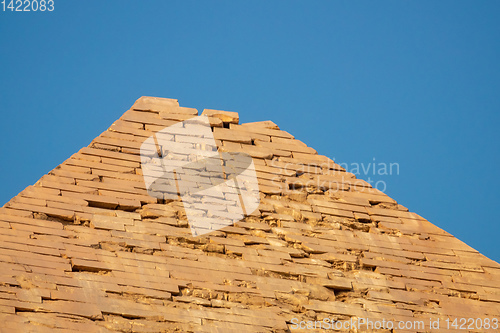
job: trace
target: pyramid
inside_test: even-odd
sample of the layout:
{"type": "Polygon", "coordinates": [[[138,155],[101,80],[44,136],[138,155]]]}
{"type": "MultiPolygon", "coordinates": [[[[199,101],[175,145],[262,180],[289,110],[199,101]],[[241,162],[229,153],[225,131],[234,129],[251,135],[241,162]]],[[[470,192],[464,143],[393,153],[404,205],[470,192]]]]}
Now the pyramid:
{"type": "MultiPolygon", "coordinates": [[[[238,113],[205,109],[200,116],[197,110],[179,106],[177,100],[142,96],[124,115],[92,142],[13,198],[0,209],[0,332],[331,332],[332,328],[344,332],[481,332],[500,331],[500,265],[363,181],[269,121],[240,124],[238,113]],[[165,156],[182,156],[192,162],[193,156],[173,151],[173,146],[152,140],[168,129],[185,128],[196,116],[207,121],[209,139],[215,143],[210,156],[238,154],[252,157],[241,169],[253,168],[251,173],[242,178],[243,171],[235,172],[231,180],[228,171],[219,172],[217,168],[231,164],[221,156],[221,163],[189,164],[185,174],[171,176],[171,184],[188,188],[183,195],[168,195],[146,177],[157,177],[165,156]],[[241,183],[257,181],[257,209],[242,199],[241,183]],[[193,216],[208,222],[201,233],[193,232],[193,216]],[[200,189],[192,190],[200,182],[210,194],[199,195],[200,189]],[[467,318],[474,318],[474,325],[461,325],[467,318]],[[145,155],[147,138],[152,149],[145,155]],[[156,160],[155,169],[145,165],[156,160]],[[224,185],[228,191],[216,190],[224,185]]],[[[197,142],[189,149],[198,150],[197,142]]]]}

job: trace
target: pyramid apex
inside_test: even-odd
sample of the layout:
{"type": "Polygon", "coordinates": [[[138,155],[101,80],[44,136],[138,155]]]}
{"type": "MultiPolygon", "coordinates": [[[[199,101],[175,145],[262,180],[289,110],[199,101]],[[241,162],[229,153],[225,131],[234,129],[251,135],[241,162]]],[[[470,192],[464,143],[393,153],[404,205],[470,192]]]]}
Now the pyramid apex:
{"type": "Polygon", "coordinates": [[[145,331],[234,332],[289,332],[295,330],[290,313],[302,324],[313,314],[319,318],[340,318],[346,322],[363,318],[372,322],[422,319],[491,318],[500,314],[500,265],[402,205],[366,181],[360,179],[279,127],[273,121],[259,121],[240,125],[238,112],[206,109],[201,120],[196,109],[181,107],[176,99],[143,96],[101,135],[0,208],[0,331],[30,332],[42,326],[63,331],[122,332],[125,325],[145,331]]]}
{"type": "Polygon", "coordinates": [[[136,100],[136,101],[132,107],[132,109],[136,110],[145,111],[167,111],[173,107],[179,107],[178,99],[163,98],[147,96],[143,96],[136,100]]]}

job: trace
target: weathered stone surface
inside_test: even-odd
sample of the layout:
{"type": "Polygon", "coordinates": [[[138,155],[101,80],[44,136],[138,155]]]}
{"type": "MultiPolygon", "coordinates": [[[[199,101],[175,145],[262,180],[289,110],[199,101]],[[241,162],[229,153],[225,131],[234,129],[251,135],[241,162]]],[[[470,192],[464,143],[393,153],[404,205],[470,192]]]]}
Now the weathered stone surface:
{"type": "Polygon", "coordinates": [[[178,107],[179,105],[177,100],[164,98],[152,97],[143,96],[136,101],[132,107],[132,109],[136,110],[147,111],[164,111],[172,109],[178,107]]]}
{"type": "Polygon", "coordinates": [[[206,110],[203,110],[202,115],[205,115],[215,117],[220,119],[224,122],[229,123],[238,124],[239,120],[239,116],[238,113],[229,111],[224,111],[208,109],[204,109],[206,110]]]}
{"type": "Polygon", "coordinates": [[[246,133],[242,131],[233,131],[229,129],[225,128],[214,128],[214,138],[220,140],[225,141],[242,143],[247,144],[251,144],[252,142],[252,138],[246,133]]]}
{"type": "MultiPolygon", "coordinates": [[[[352,317],[393,320],[465,317],[469,318],[499,317],[500,264],[481,255],[475,250],[351,174],[269,121],[238,125],[239,115],[233,112],[206,110],[220,152],[230,151],[245,152],[252,156],[259,184],[260,205],[255,211],[233,225],[209,232],[201,237],[192,235],[185,207],[194,203],[152,198],[146,190],[141,167],[140,146],[146,138],[168,126],[197,115],[197,110],[180,107],[176,100],[142,97],[118,121],[86,147],[0,208],[0,331],[17,332],[43,331],[86,332],[286,332],[291,330],[291,318],[318,319],[335,317],[347,320],[352,317]]],[[[209,195],[198,203],[196,212],[215,221],[233,211],[239,196],[233,193],[222,198],[209,195]]],[[[185,176],[192,183],[203,180],[196,174],[199,170],[185,176]]]]}

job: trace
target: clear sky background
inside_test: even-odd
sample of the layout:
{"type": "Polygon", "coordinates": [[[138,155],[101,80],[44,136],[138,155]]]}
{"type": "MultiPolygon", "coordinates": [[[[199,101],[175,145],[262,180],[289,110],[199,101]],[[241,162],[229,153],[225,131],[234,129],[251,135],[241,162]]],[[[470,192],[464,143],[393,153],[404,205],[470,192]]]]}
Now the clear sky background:
{"type": "Polygon", "coordinates": [[[0,57],[1,139],[0,205],[37,180],[104,131],[142,95],[177,98],[182,106],[238,111],[242,122],[269,120],[337,162],[346,164],[399,163],[399,174],[387,175],[360,174],[360,178],[385,182],[387,194],[496,261],[500,261],[499,181],[498,176],[500,132],[500,1],[179,1],[55,0],[55,11],[42,13],[0,12],[0,57]]]}

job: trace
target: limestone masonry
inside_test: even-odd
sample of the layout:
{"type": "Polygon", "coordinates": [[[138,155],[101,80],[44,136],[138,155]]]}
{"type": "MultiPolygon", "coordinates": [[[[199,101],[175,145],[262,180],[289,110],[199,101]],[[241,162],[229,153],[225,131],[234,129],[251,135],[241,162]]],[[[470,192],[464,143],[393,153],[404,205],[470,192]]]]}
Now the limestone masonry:
{"type": "MultiPolygon", "coordinates": [[[[151,196],[146,188],[141,167],[141,145],[157,131],[199,115],[197,110],[179,106],[176,100],[142,96],[127,112],[96,139],[0,208],[0,332],[319,332],[295,324],[331,320],[346,321],[364,318],[397,322],[424,321],[426,326],[417,330],[393,328],[391,332],[492,332],[500,330],[486,329],[446,329],[444,322],[462,318],[500,319],[500,265],[396,202],[284,131],[271,121],[240,124],[238,113],[205,109],[202,114],[207,115],[219,153],[244,152],[252,157],[260,194],[259,207],[234,224],[196,236],[191,233],[186,209],[215,220],[229,216],[232,211],[220,198],[207,196],[193,205],[171,196],[151,196]],[[439,329],[430,329],[429,320],[442,323],[439,329]]],[[[233,195],[231,200],[238,203],[238,195],[233,195]]],[[[369,327],[356,332],[370,331],[369,327]]]]}

